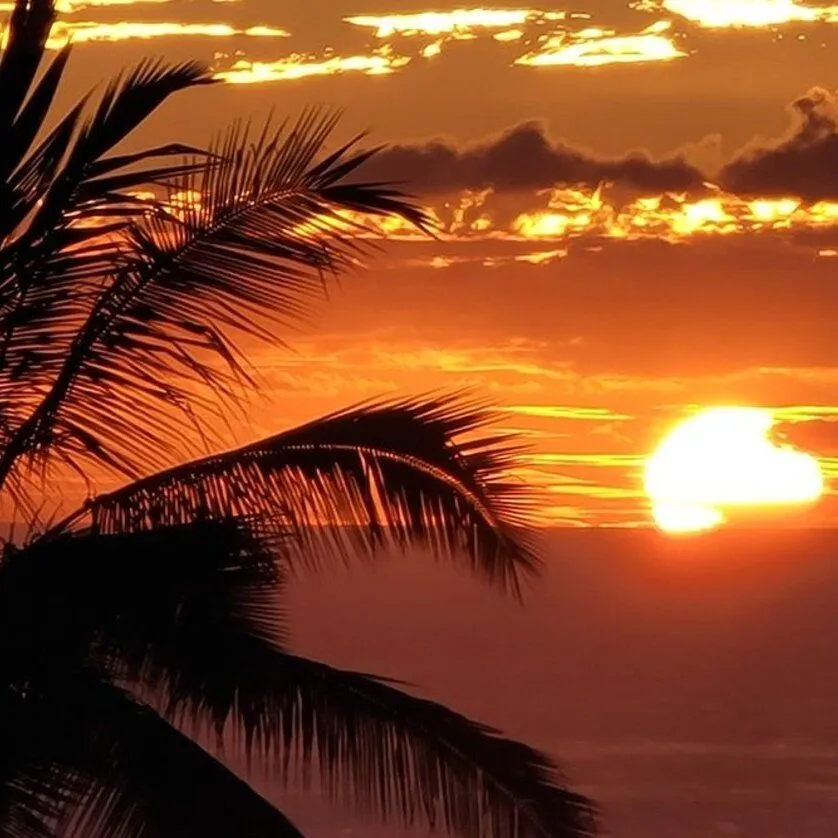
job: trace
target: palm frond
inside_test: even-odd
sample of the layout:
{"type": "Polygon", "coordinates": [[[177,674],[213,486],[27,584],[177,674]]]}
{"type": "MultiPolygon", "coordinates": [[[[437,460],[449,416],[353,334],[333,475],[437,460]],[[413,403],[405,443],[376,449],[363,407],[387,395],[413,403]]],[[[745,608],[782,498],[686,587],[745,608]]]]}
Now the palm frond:
{"type": "MultiPolygon", "coordinates": [[[[16,118],[2,125],[0,129],[7,142],[0,165],[0,188],[11,193],[10,184],[10,177],[19,167],[42,130],[51,107],[70,55],[70,47],[64,47],[47,67],[38,83],[33,85],[26,103],[20,107],[19,112],[10,114],[16,118]]],[[[4,213],[4,219],[0,224],[0,240],[4,239],[13,232],[15,219],[14,213],[4,213]]],[[[2,76],[2,66],[8,56],[7,52],[0,59],[0,76],[2,76]]],[[[12,38],[17,41],[17,36],[13,34],[12,38]]]]}
{"type": "MultiPolygon", "coordinates": [[[[211,731],[283,779],[318,768],[324,788],[388,819],[446,829],[467,838],[590,838],[596,822],[590,802],[565,788],[563,778],[549,758],[433,702],[410,696],[377,676],[339,670],[285,652],[281,595],[284,568],[297,561],[375,553],[387,545],[428,547],[443,555],[464,555],[472,570],[513,593],[538,562],[524,530],[529,522],[529,495],[506,476],[520,449],[507,438],[486,433],[486,407],[457,397],[429,397],[354,407],[251,445],[159,473],[88,503],[79,513],[20,550],[3,549],[0,580],[0,838],[223,836],[302,838],[294,825],[176,726],[211,731]]],[[[352,179],[378,149],[358,150],[359,138],[327,151],[338,117],[311,109],[292,125],[253,130],[239,122],[207,152],[176,144],[120,153],[120,143],[174,92],[213,81],[202,65],[144,62],[115,79],[97,99],[87,95],[48,131],[47,121],[71,54],[69,45],[45,64],[45,45],[55,14],[55,0],[15,0],[0,65],[0,486],[25,505],[27,482],[56,459],[83,474],[92,462],[131,476],[159,468],[163,457],[182,456],[183,439],[238,402],[252,382],[236,342],[244,336],[280,343],[279,331],[302,321],[327,280],[356,266],[372,244],[363,233],[368,216],[395,215],[426,231],[431,219],[393,185],[352,179]],[[151,200],[134,194],[152,186],[151,200]]]]}
{"type": "MultiPolygon", "coordinates": [[[[232,636],[278,637],[283,623],[277,599],[281,577],[272,553],[244,522],[205,522],[186,527],[116,536],[74,534],[42,539],[6,557],[0,568],[0,668],[10,699],[17,698],[23,712],[14,715],[0,702],[0,824],[27,817],[34,830],[46,824],[48,831],[31,837],[179,835],[185,838],[222,835],[300,837],[290,822],[199,747],[162,720],[157,714],[109,685],[112,679],[153,687],[167,674],[175,643],[188,642],[207,627],[204,650],[221,648],[220,626],[232,636]]],[[[190,667],[213,667],[206,657],[188,662],[190,667]]]]}
{"type": "Polygon", "coordinates": [[[98,680],[92,673],[81,671],[64,677],[59,684],[33,684],[21,706],[23,712],[11,717],[18,725],[11,737],[3,737],[2,761],[9,769],[0,788],[0,834],[13,838],[143,838],[150,835],[201,838],[212,835],[251,838],[303,838],[290,821],[218,761],[151,710],[115,686],[98,680]]]}
{"type": "Polygon", "coordinates": [[[472,721],[438,703],[408,695],[381,678],[362,673],[344,671],[272,649],[262,640],[245,637],[230,643],[227,655],[207,674],[206,694],[227,699],[210,708],[202,694],[176,695],[189,718],[198,719],[212,712],[217,726],[224,718],[248,754],[255,750],[269,771],[273,768],[279,778],[306,777],[310,763],[318,766],[321,783],[327,794],[387,820],[445,830],[465,838],[587,838],[595,834],[595,812],[589,801],[564,787],[565,781],[549,757],[527,746],[504,738],[497,730],[472,721]]]}
{"type": "MultiPolygon", "coordinates": [[[[475,722],[439,704],[403,693],[384,678],[337,669],[283,652],[259,637],[222,631],[206,623],[204,632],[185,635],[182,647],[169,649],[169,674],[163,695],[171,718],[181,724],[227,731],[237,756],[257,765],[282,784],[310,777],[312,767],[317,769],[321,788],[328,795],[363,811],[406,826],[422,826],[469,838],[590,838],[596,834],[596,812],[588,799],[567,789],[564,778],[549,757],[525,745],[504,738],[497,730],[475,722]]],[[[221,751],[229,755],[229,742],[221,751]]]]}
{"type": "Polygon", "coordinates": [[[85,510],[97,531],[115,533],[186,523],[204,517],[262,515],[282,531],[292,533],[297,561],[315,562],[329,556],[370,555],[389,542],[401,547],[424,546],[446,556],[464,556],[473,570],[492,583],[517,593],[522,577],[533,574],[539,564],[531,539],[532,501],[529,490],[506,475],[522,449],[508,437],[487,435],[486,426],[491,416],[484,406],[455,395],[362,405],[345,410],[235,450],[167,470],[90,501],[85,510]]]}
{"type": "Polygon", "coordinates": [[[184,422],[191,427],[195,416],[181,409],[203,390],[235,403],[239,385],[250,382],[235,350],[235,336],[245,333],[277,342],[276,328],[298,321],[322,291],[325,274],[340,272],[354,265],[364,248],[357,238],[357,226],[346,215],[397,214],[422,227],[428,219],[407,197],[385,185],[343,182],[373,151],[354,151],[357,139],[328,154],[323,152],[337,117],[307,111],[290,131],[265,129],[252,141],[247,127],[235,126],[217,145],[202,172],[185,175],[174,188],[184,197],[178,214],[151,214],[135,224],[113,277],[81,323],[52,306],[46,330],[56,323],[75,323],[71,345],[51,343],[32,368],[35,382],[49,381],[48,390],[26,423],[18,428],[0,460],[0,480],[21,453],[53,447],[77,459],[91,458],[132,476],[151,464],[135,455],[138,450],[163,457],[184,440],[184,422]],[[137,412],[150,418],[138,429],[137,412]],[[221,359],[221,368],[206,359],[221,359]]]}
{"type": "MultiPolygon", "coordinates": [[[[0,613],[12,620],[0,634],[31,638],[43,635],[38,648],[29,647],[14,671],[31,683],[41,682],[41,671],[30,668],[33,659],[53,677],[61,662],[95,667],[100,676],[125,681],[159,696],[163,712],[175,723],[231,736],[242,756],[254,758],[283,781],[304,776],[316,765],[325,790],[388,819],[446,829],[465,838],[580,838],[594,835],[593,811],[587,800],[563,787],[563,779],[547,757],[437,704],[404,694],[382,678],[337,669],[285,653],[276,639],[283,624],[276,595],[281,581],[267,546],[242,523],[228,520],[121,535],[65,534],[37,542],[3,567],[1,591],[10,591],[0,613]]],[[[122,729],[121,717],[87,699],[97,716],[122,729]]]]}
{"type": "Polygon", "coordinates": [[[94,682],[84,694],[85,706],[79,710],[81,724],[90,737],[92,765],[90,790],[76,811],[71,810],[56,831],[57,838],[141,838],[148,835],[184,838],[205,838],[209,836],[234,836],[244,838],[302,838],[302,834],[288,818],[199,746],[175,729],[150,709],[112,685],[94,682]]]}
{"type": "Polygon", "coordinates": [[[174,92],[212,81],[203,65],[192,63],[172,66],[146,61],[111,82],[88,117],[86,96],[35,145],[41,135],[71,50],[62,50],[37,81],[18,63],[37,66],[44,52],[44,20],[53,18],[52,3],[17,3],[13,12],[8,47],[0,59],[0,77],[4,67],[17,67],[27,82],[22,88],[15,80],[7,121],[0,123],[0,142],[4,151],[0,165],[0,324],[0,410],[4,427],[8,429],[0,465],[0,484],[5,480],[15,460],[28,450],[34,421],[27,423],[52,387],[77,336],[113,272],[119,267],[125,228],[135,216],[162,211],[160,202],[136,199],[134,190],[191,172],[198,163],[148,164],[154,158],[200,153],[195,149],[173,143],[128,155],[112,154],[113,149],[174,92]]]}
{"type": "Polygon", "coordinates": [[[44,537],[7,557],[0,567],[0,673],[5,681],[22,689],[52,673],[95,667],[104,676],[155,681],[154,654],[162,654],[178,631],[199,630],[202,624],[225,619],[226,630],[273,638],[281,637],[284,622],[278,599],[282,576],[275,556],[281,547],[271,535],[258,533],[258,521],[218,520],[118,535],[106,535],[83,532],[44,537]]]}
{"type": "MultiPolygon", "coordinates": [[[[0,90],[4,91],[0,103],[0,132],[4,136],[21,109],[35,77],[43,57],[48,36],[56,16],[54,0],[15,0],[5,31],[5,43],[0,51],[0,90]]],[[[5,160],[0,162],[0,166],[5,165],[5,160]]]]}
{"type": "Polygon", "coordinates": [[[44,753],[42,746],[45,741],[39,732],[40,717],[32,704],[27,702],[22,691],[4,684],[0,694],[0,837],[5,838],[54,838],[54,825],[66,807],[79,798],[84,789],[70,773],[62,771],[51,754],[44,753]]]}
{"type": "Polygon", "coordinates": [[[139,167],[116,178],[114,173],[156,157],[200,152],[175,143],[129,155],[114,155],[110,153],[173,93],[198,85],[213,83],[205,67],[193,61],[174,66],[148,60],[121,74],[106,87],[95,108],[86,117],[88,94],[33,148],[34,140],[41,134],[70,53],[67,47],[52,61],[12,124],[5,130],[13,156],[5,163],[9,168],[5,182],[13,202],[4,216],[3,248],[18,257],[35,245],[48,248],[53,230],[72,223],[93,222],[117,211],[120,216],[131,215],[136,206],[129,192],[192,170],[194,166],[139,167]]]}
{"type": "MultiPolygon", "coordinates": [[[[170,66],[147,60],[114,79],[106,88],[92,112],[86,117],[89,95],[80,100],[36,146],[35,141],[42,133],[71,51],[68,46],[53,59],[8,123],[1,126],[4,150],[0,181],[5,197],[0,232],[0,252],[4,269],[0,289],[7,306],[10,293],[37,282],[45,274],[61,277],[59,270],[50,271],[50,257],[79,250],[80,241],[100,239],[112,230],[111,218],[118,217],[124,226],[128,218],[149,211],[148,202],[138,202],[132,191],[193,170],[196,164],[141,166],[152,158],[201,153],[187,146],[171,144],[127,155],[113,155],[111,151],[174,92],[213,81],[203,66],[194,62],[170,66]],[[70,227],[75,240],[65,241],[70,227]]],[[[40,30],[11,36],[14,42],[37,37],[40,30]]],[[[28,43],[28,51],[43,54],[43,44],[28,43]]],[[[7,50],[0,61],[13,60],[7,50]]]]}
{"type": "Polygon", "coordinates": [[[342,670],[286,653],[265,638],[235,628],[217,611],[199,624],[171,633],[169,648],[155,650],[156,668],[168,673],[155,681],[167,715],[175,722],[195,730],[216,730],[222,754],[231,756],[229,737],[237,757],[258,765],[278,782],[308,781],[313,767],[318,772],[321,788],[328,795],[362,811],[405,826],[425,826],[468,838],[590,838],[596,834],[596,813],[589,800],[567,789],[563,776],[547,756],[436,703],[400,692],[392,683],[372,675],[342,670]]]}

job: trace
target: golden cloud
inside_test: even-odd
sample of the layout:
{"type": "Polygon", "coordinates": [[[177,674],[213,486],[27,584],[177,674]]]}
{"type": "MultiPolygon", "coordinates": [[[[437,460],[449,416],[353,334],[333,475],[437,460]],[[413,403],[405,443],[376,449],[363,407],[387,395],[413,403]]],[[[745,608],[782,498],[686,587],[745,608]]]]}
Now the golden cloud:
{"type": "Polygon", "coordinates": [[[549,38],[535,50],[515,59],[515,64],[533,67],[557,66],[596,67],[610,64],[639,63],[669,61],[684,57],[688,54],[678,48],[672,36],[667,34],[672,24],[668,21],[658,21],[637,34],[619,36],[615,30],[589,27],[576,32],[565,32],[549,38]]]}
{"type": "Polygon", "coordinates": [[[705,28],[759,28],[774,27],[788,23],[819,22],[838,23],[838,6],[819,6],[793,0],[638,0],[630,5],[637,10],[657,13],[667,11],[705,28]]]}
{"type": "MultiPolygon", "coordinates": [[[[593,68],[614,64],[670,62],[690,55],[681,40],[686,34],[673,31],[673,21],[660,16],[671,15],[704,28],[773,27],[786,23],[838,22],[838,5],[822,6],[798,0],[636,0],[629,6],[638,12],[651,12],[662,18],[640,31],[620,31],[594,24],[588,12],[549,11],[527,8],[462,8],[444,11],[431,10],[408,13],[359,14],[342,18],[350,26],[368,30],[387,52],[378,49],[340,57],[329,54],[281,57],[273,61],[249,60],[239,52],[237,66],[219,69],[224,79],[234,83],[255,83],[352,72],[372,75],[390,73],[405,66],[412,57],[430,59],[442,54],[446,43],[489,38],[502,45],[520,45],[514,65],[530,67],[567,67],[593,68]],[[395,55],[394,42],[417,41],[417,46],[395,55]]],[[[284,29],[267,26],[239,28],[223,22],[131,21],[61,20],[55,23],[48,47],[59,48],[68,38],[78,43],[104,42],[184,36],[227,38],[243,35],[274,38],[289,35],[284,29]]],[[[175,0],[58,0],[57,10],[72,17],[84,11],[109,7],[164,6],[175,0]]],[[[6,0],[0,0],[0,13],[9,11],[13,4],[6,0]]],[[[214,4],[236,3],[240,0],[213,0],[214,4]]]]}
{"type": "Polygon", "coordinates": [[[795,405],[793,406],[773,407],[769,408],[778,422],[788,422],[792,423],[814,421],[828,419],[838,419],[838,407],[827,405],[795,405]]]}
{"type": "MultiPolygon", "coordinates": [[[[603,185],[595,189],[559,188],[544,191],[533,197],[533,205],[543,201],[541,208],[518,213],[508,220],[500,198],[496,209],[484,194],[477,205],[473,192],[467,191],[457,200],[428,206],[442,241],[491,239],[518,242],[566,243],[581,238],[635,241],[656,240],[675,243],[710,237],[776,235],[833,230],[838,227],[838,202],[827,201],[805,202],[795,198],[768,198],[746,199],[710,187],[712,198],[695,198],[683,193],[667,193],[623,199],[609,195],[609,186],[603,185]],[[472,215],[462,208],[467,205],[472,215]]],[[[462,262],[479,262],[488,266],[512,260],[535,264],[548,263],[567,256],[567,246],[505,256],[484,257],[437,255],[424,261],[432,267],[443,268],[462,262]]],[[[399,218],[353,219],[347,212],[347,224],[365,222],[368,236],[383,236],[402,241],[428,241],[426,236],[399,218]]],[[[832,251],[828,248],[816,248],[820,256],[828,258],[832,251]]]]}
{"type": "MultiPolygon", "coordinates": [[[[511,247],[511,252],[479,253],[436,252],[427,256],[400,256],[393,265],[443,269],[469,264],[491,268],[513,263],[547,266],[567,257],[574,242],[597,251],[607,242],[659,241],[674,244],[733,237],[748,238],[771,236],[809,248],[818,258],[828,258],[838,251],[820,246],[818,236],[838,236],[838,202],[805,202],[793,198],[748,200],[716,190],[712,198],[693,199],[681,192],[621,199],[604,185],[594,190],[565,188],[548,190],[533,196],[532,203],[542,202],[542,208],[510,214],[501,195],[496,206],[490,202],[491,190],[485,190],[478,196],[468,190],[458,199],[424,207],[436,225],[437,242],[452,245],[483,241],[511,247]],[[539,247],[521,250],[527,244],[539,247]]],[[[313,235],[325,225],[332,231],[344,230],[356,237],[428,245],[434,240],[398,216],[366,217],[344,209],[338,216],[312,220],[308,225],[313,235]]],[[[283,78],[342,72],[379,72],[381,66],[358,59],[336,59],[325,65],[300,61],[276,66],[238,62],[230,70],[216,73],[231,83],[257,83],[263,74],[274,73],[283,78]]],[[[177,213],[179,197],[169,197],[173,210],[177,213]]]]}
{"type": "Polygon", "coordinates": [[[122,21],[113,23],[103,23],[88,21],[58,21],[53,25],[46,48],[56,50],[62,48],[68,41],[74,43],[97,42],[116,42],[135,39],[146,40],[164,37],[194,37],[227,38],[244,35],[249,37],[270,38],[281,38],[288,37],[289,33],[282,29],[264,26],[257,26],[241,29],[226,24],[216,23],[139,22],[122,21]]]}
{"type": "Polygon", "coordinates": [[[564,13],[546,13],[524,9],[496,9],[472,8],[436,12],[430,11],[408,14],[362,15],[346,17],[344,21],[356,26],[372,29],[375,37],[380,39],[389,38],[395,35],[410,37],[425,35],[437,36],[442,35],[454,37],[474,34],[474,31],[492,29],[508,29],[535,20],[564,20],[564,13]]]}
{"type": "Polygon", "coordinates": [[[399,38],[432,38],[418,53],[425,59],[441,54],[445,42],[472,39],[486,33],[500,43],[523,42],[528,44],[530,50],[515,59],[515,64],[534,67],[568,65],[580,67],[593,67],[608,64],[674,60],[687,54],[677,46],[673,37],[668,34],[672,22],[661,20],[638,33],[622,34],[614,30],[589,25],[590,14],[559,11],[548,12],[531,9],[504,9],[477,8],[446,11],[431,11],[408,14],[362,15],[343,18],[349,24],[370,29],[374,37],[380,40],[399,38]]]}
{"type": "MultiPolygon", "coordinates": [[[[173,2],[173,0],[56,0],[55,7],[56,11],[61,14],[72,14],[90,8],[118,6],[149,5],[160,5],[173,2]]],[[[0,12],[12,11],[14,3],[9,0],[9,2],[0,2],[0,12]]],[[[221,2],[224,0],[213,0],[213,2],[221,2]]],[[[231,3],[238,0],[230,0],[231,3]]]]}
{"type": "MultiPolygon", "coordinates": [[[[358,73],[366,75],[383,75],[395,72],[409,62],[409,58],[384,54],[339,56],[320,58],[296,54],[272,61],[252,61],[242,58],[236,60],[229,68],[215,70],[215,77],[233,84],[256,84],[268,82],[293,80],[307,77],[333,75],[348,73],[358,73]]],[[[386,225],[386,219],[381,222],[386,225]]]]}
{"type": "Polygon", "coordinates": [[[607,408],[562,406],[556,405],[523,405],[519,404],[502,408],[503,412],[507,412],[519,415],[543,418],[558,419],[611,421],[622,421],[634,418],[627,414],[615,412],[607,408]]]}

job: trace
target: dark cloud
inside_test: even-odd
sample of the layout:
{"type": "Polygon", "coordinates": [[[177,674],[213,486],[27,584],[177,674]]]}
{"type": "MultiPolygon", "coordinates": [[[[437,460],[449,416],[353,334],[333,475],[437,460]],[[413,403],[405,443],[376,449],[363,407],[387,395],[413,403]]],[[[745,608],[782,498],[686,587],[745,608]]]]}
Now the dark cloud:
{"type": "Polygon", "coordinates": [[[834,95],[825,89],[817,87],[791,103],[792,125],[788,133],[777,142],[751,146],[741,152],[722,168],[719,177],[719,184],[729,191],[745,195],[780,196],[794,196],[809,200],[833,199],[838,197],[838,104],[834,95]]]}
{"type": "Polygon", "coordinates": [[[609,159],[549,139],[541,122],[531,120],[517,125],[492,138],[462,147],[441,139],[389,146],[362,167],[363,178],[403,181],[410,190],[424,196],[491,187],[498,193],[522,193],[558,186],[594,186],[607,181],[640,193],[681,192],[702,193],[704,182],[713,181],[727,191],[745,197],[794,196],[810,201],[838,199],[838,98],[827,90],[818,86],[789,104],[792,122],[788,131],[776,140],[755,139],[723,165],[715,175],[707,174],[692,162],[684,149],[657,160],[640,151],[609,159]]]}
{"type": "Polygon", "coordinates": [[[779,440],[790,444],[802,450],[822,456],[838,456],[838,417],[829,417],[824,419],[816,419],[803,422],[780,423],[772,429],[779,440]]]}
{"type": "Polygon", "coordinates": [[[363,167],[364,178],[406,181],[410,189],[421,194],[437,194],[468,189],[491,187],[500,192],[528,191],[562,185],[596,185],[604,181],[611,181],[645,192],[699,190],[705,177],[682,157],[654,160],[640,151],[615,159],[600,158],[549,139],[540,123],[531,121],[515,126],[496,137],[461,149],[441,139],[419,144],[394,145],[384,150],[363,167]]]}

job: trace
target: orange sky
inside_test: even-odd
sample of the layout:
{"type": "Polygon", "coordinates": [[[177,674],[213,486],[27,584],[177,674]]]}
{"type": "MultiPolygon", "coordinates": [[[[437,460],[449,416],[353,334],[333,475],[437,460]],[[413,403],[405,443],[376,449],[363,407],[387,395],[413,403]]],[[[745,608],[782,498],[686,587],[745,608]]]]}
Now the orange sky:
{"type": "MultiPolygon", "coordinates": [[[[838,109],[834,97],[838,7],[806,0],[725,0],[721,3],[680,0],[608,0],[553,6],[512,2],[453,14],[460,5],[332,0],[312,15],[310,2],[67,0],[56,44],[70,32],[78,43],[64,102],[126,63],[149,54],[207,59],[229,83],[180,96],[139,132],[136,143],[172,139],[199,143],[234,117],[298,111],[309,103],[344,107],[346,134],[369,126],[375,140],[397,143],[368,173],[407,179],[444,225],[442,242],[404,237],[387,245],[366,271],[347,278],[309,328],[290,341],[299,354],[258,351],[272,406],[258,406],[240,440],[367,397],[470,385],[493,396],[504,409],[502,426],[523,431],[535,446],[520,475],[549,490],[545,519],[562,524],[644,524],[650,520],[640,481],[641,461],[667,426],[699,404],[737,403],[780,407],[787,438],[820,456],[828,478],[838,474],[838,372],[832,312],[838,307],[838,109]]],[[[835,523],[838,507],[829,496],[806,522],[835,523]]]]}
{"type": "MultiPolygon", "coordinates": [[[[136,134],[133,146],[172,141],[200,144],[236,117],[295,114],[311,103],[345,108],[344,137],[369,127],[373,140],[396,144],[367,174],[408,179],[445,228],[439,242],[398,233],[366,269],[346,278],[305,328],[287,336],[295,351],[254,350],[266,397],[226,441],[231,446],[366,398],[470,386],[498,401],[501,427],[521,431],[534,446],[519,475],[545,490],[544,521],[569,526],[651,524],[641,473],[645,457],[677,419],[703,405],[738,404],[775,407],[782,436],[818,456],[827,479],[827,498],[796,523],[838,524],[838,103],[838,0],[578,0],[572,3],[481,3],[486,13],[451,14],[469,2],[408,0],[61,0],[64,13],[55,44],[71,33],[78,43],[61,100],[66,105],[126,64],[150,55],[205,59],[230,83],[180,95],[136,134]]],[[[574,785],[603,804],[606,828],[619,838],[831,838],[838,820],[838,680],[834,673],[838,570],[834,532],[745,532],[730,528],[695,539],[674,539],[639,530],[567,529],[544,535],[545,578],[521,608],[426,558],[372,565],[366,573],[317,575],[295,582],[289,593],[298,649],[338,664],[406,679],[427,694],[557,755],[574,785]]],[[[393,838],[394,828],[362,821],[313,799],[292,797],[281,802],[312,836],[393,838]]]]}

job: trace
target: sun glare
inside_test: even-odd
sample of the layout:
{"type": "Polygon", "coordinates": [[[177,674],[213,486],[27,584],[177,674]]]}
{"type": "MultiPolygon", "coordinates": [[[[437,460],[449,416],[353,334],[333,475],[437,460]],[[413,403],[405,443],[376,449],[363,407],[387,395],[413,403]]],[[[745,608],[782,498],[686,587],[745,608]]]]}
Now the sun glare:
{"type": "Polygon", "coordinates": [[[821,497],[824,486],[820,465],[814,457],[790,447],[778,445],[769,434],[776,420],[770,409],[737,407],[709,408],[683,421],[668,434],[647,461],[645,472],[645,491],[652,503],[652,513],[658,528],[668,532],[695,532],[719,527],[738,511],[758,512],[773,508],[813,503],[821,497]]]}

